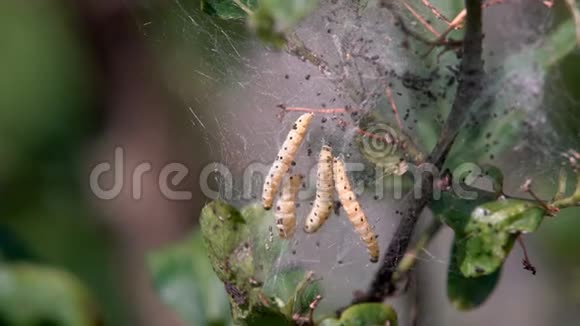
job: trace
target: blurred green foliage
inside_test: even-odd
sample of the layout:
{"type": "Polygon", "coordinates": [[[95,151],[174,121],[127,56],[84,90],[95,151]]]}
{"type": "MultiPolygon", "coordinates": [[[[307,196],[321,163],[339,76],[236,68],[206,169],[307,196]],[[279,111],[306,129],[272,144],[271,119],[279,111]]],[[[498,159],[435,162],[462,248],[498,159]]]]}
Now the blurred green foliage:
{"type": "Polygon", "coordinates": [[[16,326],[45,325],[76,326],[100,326],[102,321],[94,301],[88,291],[74,276],[60,270],[39,265],[21,263],[19,264],[6,264],[0,265],[0,324],[16,326]]]}
{"type": "Polygon", "coordinates": [[[90,141],[100,126],[100,117],[96,109],[101,104],[95,96],[93,79],[96,74],[83,40],[75,27],[71,13],[57,1],[26,3],[17,1],[3,1],[0,5],[0,38],[3,44],[0,54],[0,154],[0,227],[19,246],[9,245],[7,241],[0,241],[0,255],[12,261],[38,261],[68,270],[80,277],[96,295],[96,299],[103,310],[103,317],[107,324],[125,324],[125,308],[120,297],[111,265],[111,244],[108,231],[95,222],[95,215],[84,201],[80,169],[90,141]]]}
{"type": "Polygon", "coordinates": [[[183,241],[165,248],[154,251],[148,256],[148,265],[152,275],[154,285],[160,296],[162,301],[175,310],[188,325],[202,326],[209,325],[231,325],[231,313],[226,293],[223,284],[217,277],[213,271],[204,248],[201,233],[195,232],[183,241]]]}

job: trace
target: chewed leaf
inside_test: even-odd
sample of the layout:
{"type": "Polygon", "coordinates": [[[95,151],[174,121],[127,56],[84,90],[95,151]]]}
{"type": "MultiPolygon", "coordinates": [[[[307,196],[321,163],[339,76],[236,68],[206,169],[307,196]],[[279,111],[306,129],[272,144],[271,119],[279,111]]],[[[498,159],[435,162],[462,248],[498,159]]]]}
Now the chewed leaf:
{"type": "MultiPolygon", "coordinates": [[[[384,325],[397,326],[397,315],[395,310],[389,305],[381,303],[362,303],[350,307],[341,314],[340,321],[340,325],[346,326],[371,325],[384,325]]],[[[330,320],[328,325],[333,325],[330,320]]]]}
{"type": "Polygon", "coordinates": [[[447,279],[447,294],[450,302],[459,310],[467,310],[475,308],[485,302],[497,285],[501,272],[501,268],[499,268],[491,274],[477,277],[467,277],[463,276],[459,269],[460,252],[462,251],[458,242],[454,240],[452,245],[450,263],[449,263],[447,279]]]}
{"type": "Polygon", "coordinates": [[[200,218],[200,224],[205,246],[211,263],[220,279],[227,278],[227,273],[225,263],[237,248],[243,247],[243,242],[247,237],[248,233],[246,221],[236,209],[222,202],[215,202],[210,203],[203,208],[200,218]]]}
{"type": "Polygon", "coordinates": [[[177,312],[188,325],[226,324],[230,319],[231,314],[228,304],[228,299],[223,285],[213,272],[205,252],[201,238],[201,234],[196,233],[185,240],[166,248],[155,251],[148,255],[148,266],[153,278],[153,283],[162,301],[177,312]]]}
{"type": "Polygon", "coordinates": [[[525,201],[511,199],[494,201],[482,205],[473,210],[471,218],[465,227],[462,238],[457,238],[460,251],[459,259],[460,270],[465,277],[473,277],[491,274],[499,268],[509,253],[518,234],[535,231],[543,219],[544,211],[537,204],[525,201]]]}
{"type": "Polygon", "coordinates": [[[261,288],[282,248],[282,244],[278,237],[273,237],[271,228],[274,218],[270,211],[266,211],[258,204],[249,205],[240,211],[224,202],[214,201],[204,206],[200,219],[200,223],[203,240],[211,264],[219,279],[223,282],[230,301],[234,321],[239,324],[251,324],[255,321],[266,320],[278,320],[279,316],[283,315],[279,306],[263,293],[261,288]]]}
{"type": "Polygon", "coordinates": [[[99,324],[101,320],[92,297],[84,285],[72,275],[66,272],[45,266],[22,263],[16,264],[4,264],[0,266],[0,319],[3,325],[42,325],[46,324],[68,326],[91,326],[99,324]]]}
{"type": "Polygon", "coordinates": [[[444,192],[440,200],[432,201],[431,208],[436,216],[452,228],[455,233],[450,263],[448,270],[447,289],[449,300],[457,309],[464,310],[475,308],[484,302],[494,290],[499,279],[502,265],[510,251],[519,233],[532,232],[536,230],[543,218],[544,212],[536,203],[518,200],[494,200],[495,193],[479,192],[475,200],[468,200],[462,199],[449,192],[444,192]]]}

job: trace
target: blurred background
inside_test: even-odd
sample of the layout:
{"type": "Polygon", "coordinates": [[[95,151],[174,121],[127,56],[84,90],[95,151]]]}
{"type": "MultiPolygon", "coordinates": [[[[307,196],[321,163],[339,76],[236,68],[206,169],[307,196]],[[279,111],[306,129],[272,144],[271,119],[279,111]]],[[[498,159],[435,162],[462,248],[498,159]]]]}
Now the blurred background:
{"type": "MultiPolygon", "coordinates": [[[[314,69],[286,67],[296,62],[270,51],[264,53],[244,23],[203,18],[197,1],[168,1],[73,0],[31,1],[3,0],[0,4],[0,264],[15,262],[36,262],[70,272],[80,280],[94,297],[104,325],[182,325],[177,314],[163,305],[154,291],[145,264],[145,253],[184,237],[195,227],[199,212],[206,200],[200,189],[198,177],[206,164],[218,158],[236,162],[266,141],[274,148],[275,143],[258,132],[262,123],[277,123],[275,113],[263,119],[260,112],[240,118],[236,113],[238,102],[243,101],[247,107],[269,107],[273,113],[279,101],[309,88],[308,84],[282,90],[271,96],[259,84],[281,83],[283,79],[321,78],[314,69]],[[129,186],[124,186],[112,200],[97,197],[89,184],[92,169],[105,161],[113,165],[116,148],[123,148],[123,169],[104,172],[98,183],[104,189],[113,189],[118,178],[130,186],[135,168],[149,162],[151,169],[142,175],[142,195],[136,200],[129,186]],[[168,162],[179,162],[189,169],[186,179],[173,190],[189,190],[193,194],[190,200],[168,200],[157,185],[161,170],[168,162]],[[255,138],[234,137],[240,130],[254,130],[255,138]],[[242,78],[245,84],[238,88],[230,86],[242,78]],[[255,100],[254,92],[267,99],[255,100]],[[246,150],[245,141],[255,142],[246,150]],[[259,69],[251,66],[257,63],[264,64],[259,69]],[[251,77],[241,77],[241,70],[251,77]]],[[[528,246],[539,273],[535,278],[521,270],[517,249],[508,263],[498,290],[486,305],[475,312],[457,314],[446,302],[444,284],[451,231],[445,230],[433,244],[434,263],[423,264],[418,282],[423,285],[426,294],[421,300],[426,309],[420,322],[425,325],[527,325],[570,324],[580,319],[580,210],[571,209],[544,224],[538,232],[528,238],[528,246]]],[[[557,94],[543,98],[551,128],[561,136],[561,147],[579,148],[580,116],[580,53],[574,51],[549,70],[545,90],[559,88],[557,94]]],[[[548,197],[554,186],[553,170],[536,172],[545,187],[540,193],[548,197]]],[[[562,5],[556,4],[554,18],[544,24],[551,24],[565,14],[562,5]]],[[[506,166],[521,165],[522,156],[516,161],[504,160],[506,166]]],[[[489,21],[505,19],[509,12],[495,18],[486,16],[489,21]]],[[[329,98],[315,102],[331,101],[333,95],[321,94],[329,98]]]]}

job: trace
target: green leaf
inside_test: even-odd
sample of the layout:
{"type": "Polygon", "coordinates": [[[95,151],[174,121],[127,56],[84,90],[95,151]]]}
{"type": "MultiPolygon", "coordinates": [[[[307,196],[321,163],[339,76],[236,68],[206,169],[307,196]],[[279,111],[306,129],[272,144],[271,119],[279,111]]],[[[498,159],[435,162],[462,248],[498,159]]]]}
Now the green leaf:
{"type": "MultiPolygon", "coordinates": [[[[397,315],[395,310],[389,305],[381,303],[361,303],[348,308],[340,315],[340,325],[347,326],[372,326],[370,325],[382,326],[387,325],[387,321],[391,326],[397,326],[397,315]]],[[[328,325],[332,325],[332,320],[325,324],[328,325]]]]}
{"type": "Polygon", "coordinates": [[[448,270],[447,287],[448,296],[452,304],[460,310],[472,309],[483,303],[493,291],[499,279],[502,265],[510,251],[519,233],[530,232],[536,230],[543,218],[544,211],[534,203],[518,200],[495,200],[495,193],[479,192],[476,200],[468,200],[460,198],[449,192],[444,192],[440,200],[432,201],[430,206],[434,214],[453,229],[455,233],[448,270]]]}
{"type": "Polygon", "coordinates": [[[490,202],[477,207],[472,213],[463,233],[465,237],[457,238],[460,244],[459,263],[462,274],[467,277],[472,277],[486,275],[493,273],[500,267],[512,248],[513,244],[519,233],[526,233],[535,231],[543,219],[544,210],[535,203],[520,200],[509,199],[490,202]]]}
{"type": "Polygon", "coordinates": [[[49,267],[22,263],[16,264],[4,264],[0,266],[0,322],[4,325],[42,325],[46,324],[68,326],[91,326],[98,325],[100,319],[93,299],[83,284],[72,275],[66,272],[49,267]]]}
{"type": "Polygon", "coordinates": [[[532,53],[533,59],[536,62],[542,67],[547,68],[558,62],[577,48],[575,25],[571,18],[562,23],[549,35],[539,48],[532,53]]]}
{"type": "Polygon", "coordinates": [[[447,294],[450,302],[459,310],[467,310],[475,308],[484,303],[491,294],[497,285],[501,272],[501,268],[488,275],[470,278],[463,276],[459,269],[459,260],[460,244],[454,239],[451,250],[451,260],[448,267],[447,284],[447,294]]]}
{"type": "MultiPolygon", "coordinates": [[[[272,212],[263,210],[261,206],[257,204],[246,206],[241,212],[224,202],[215,201],[208,204],[203,208],[200,219],[200,223],[203,240],[211,264],[219,279],[224,283],[226,291],[229,295],[230,304],[235,322],[241,324],[250,324],[259,320],[263,317],[267,320],[283,315],[277,302],[264,295],[260,286],[267,277],[283,247],[280,238],[272,236],[271,230],[274,219],[272,212]]],[[[288,319],[292,316],[284,316],[288,319]]]]}
{"type": "Polygon", "coordinates": [[[290,319],[278,310],[261,306],[257,306],[244,320],[240,322],[242,325],[255,326],[285,325],[290,326],[295,324],[290,319]]]}
{"type": "Polygon", "coordinates": [[[319,326],[340,326],[342,325],[340,321],[338,319],[334,318],[325,318],[327,319],[323,319],[318,325],[319,326]]]}
{"type": "Polygon", "coordinates": [[[497,156],[507,149],[511,148],[518,140],[521,135],[521,130],[526,114],[521,110],[515,110],[504,112],[501,104],[494,105],[495,114],[485,118],[485,125],[476,127],[463,129],[450,153],[446,166],[453,168],[465,162],[479,162],[487,160],[491,152],[497,156]]]}
{"type": "Polygon", "coordinates": [[[308,14],[316,8],[318,1],[314,0],[261,0],[258,7],[250,19],[250,24],[256,32],[260,39],[277,47],[282,47],[285,42],[285,38],[284,34],[292,28],[308,14]]]}
{"type": "Polygon", "coordinates": [[[440,219],[443,223],[447,225],[455,231],[455,233],[463,234],[465,228],[470,219],[471,212],[478,206],[490,201],[495,200],[495,195],[488,192],[479,191],[471,187],[468,191],[473,191],[476,195],[475,199],[471,200],[461,197],[451,192],[442,192],[440,200],[432,200],[429,205],[434,215],[440,219]]]}
{"type": "Polygon", "coordinates": [[[231,314],[228,303],[228,299],[223,285],[214,273],[205,252],[200,233],[195,233],[184,240],[169,247],[157,250],[147,256],[148,266],[152,274],[154,286],[159,293],[162,301],[178,313],[188,325],[223,325],[230,324],[231,314]]]}
{"type": "Polygon", "coordinates": [[[232,0],[201,0],[201,7],[204,12],[213,16],[216,16],[222,19],[244,19],[249,15],[240,6],[244,6],[253,11],[257,6],[257,0],[239,0],[239,4],[232,0]]]}

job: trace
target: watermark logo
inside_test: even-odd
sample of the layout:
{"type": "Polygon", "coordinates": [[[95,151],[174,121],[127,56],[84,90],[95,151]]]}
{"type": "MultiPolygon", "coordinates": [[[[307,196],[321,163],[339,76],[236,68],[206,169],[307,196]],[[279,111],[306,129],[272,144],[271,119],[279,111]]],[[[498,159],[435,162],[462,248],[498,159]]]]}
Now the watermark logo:
{"type": "MultiPolygon", "coordinates": [[[[203,195],[210,199],[237,200],[250,201],[260,197],[264,180],[271,165],[260,162],[252,162],[245,167],[240,175],[235,176],[227,165],[219,162],[213,162],[203,167],[199,173],[199,189],[203,195]]],[[[112,162],[101,162],[95,165],[90,172],[89,179],[90,190],[100,200],[111,200],[117,198],[127,186],[133,199],[138,200],[143,199],[143,176],[154,171],[151,162],[142,162],[129,171],[126,165],[125,152],[123,148],[116,147],[112,162]],[[112,185],[104,188],[102,179],[106,176],[111,177],[112,185]],[[126,181],[125,175],[130,175],[130,183],[126,181]]],[[[478,165],[471,163],[463,163],[448,174],[444,182],[440,179],[441,173],[435,166],[430,164],[410,165],[407,175],[411,177],[413,197],[420,199],[423,193],[424,176],[434,179],[432,195],[435,200],[440,199],[442,191],[452,191],[458,196],[464,199],[475,199],[478,194],[467,186],[482,176],[482,170],[478,165]]],[[[408,189],[404,185],[402,176],[394,175],[387,179],[384,167],[376,165],[374,171],[368,171],[364,162],[348,162],[344,164],[351,179],[351,184],[355,193],[359,195],[370,192],[375,199],[385,198],[385,188],[390,189],[389,193],[393,199],[401,199],[408,189]],[[392,184],[386,184],[389,179],[392,184]]],[[[170,200],[184,201],[193,199],[193,192],[186,190],[176,190],[190,174],[189,168],[184,163],[172,162],[160,167],[156,185],[163,196],[170,200]]],[[[303,186],[298,196],[298,200],[312,200],[316,191],[317,167],[314,160],[305,175],[303,186]]],[[[385,138],[380,140],[364,142],[366,149],[382,155],[397,146],[390,141],[389,127],[380,132],[373,130],[374,134],[385,138]]]]}

